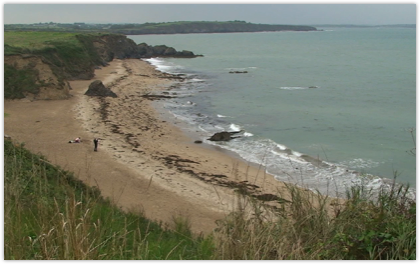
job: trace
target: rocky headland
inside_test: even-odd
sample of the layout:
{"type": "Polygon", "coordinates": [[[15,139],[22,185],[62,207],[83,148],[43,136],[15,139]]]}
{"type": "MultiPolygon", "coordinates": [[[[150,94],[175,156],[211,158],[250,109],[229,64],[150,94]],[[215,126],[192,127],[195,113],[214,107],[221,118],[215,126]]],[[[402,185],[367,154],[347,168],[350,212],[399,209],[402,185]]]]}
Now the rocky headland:
{"type": "Polygon", "coordinates": [[[193,58],[202,55],[197,55],[190,51],[178,51],[171,47],[163,45],[152,46],[145,43],[137,44],[132,40],[123,35],[115,34],[80,34],[75,36],[76,45],[63,42],[56,42],[41,49],[33,50],[15,47],[5,44],[5,54],[4,58],[5,70],[5,98],[8,99],[28,98],[32,100],[67,99],[71,96],[70,92],[71,88],[68,81],[77,80],[89,80],[93,78],[95,69],[106,66],[115,59],[136,59],[156,57],[164,57],[193,58]]]}

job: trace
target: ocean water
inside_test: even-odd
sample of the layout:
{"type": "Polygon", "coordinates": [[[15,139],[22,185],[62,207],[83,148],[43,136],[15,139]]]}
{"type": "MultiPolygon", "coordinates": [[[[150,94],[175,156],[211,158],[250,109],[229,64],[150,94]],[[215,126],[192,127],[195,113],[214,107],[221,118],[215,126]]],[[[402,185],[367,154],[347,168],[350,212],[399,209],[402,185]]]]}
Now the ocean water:
{"type": "Polygon", "coordinates": [[[147,60],[161,71],[185,75],[187,79],[171,90],[178,98],[164,101],[164,107],[177,118],[186,121],[187,125],[184,129],[194,133],[208,144],[213,144],[235,152],[248,161],[261,164],[279,180],[293,183],[334,196],[342,196],[349,187],[357,184],[373,188],[386,184],[397,174],[397,182],[408,183],[414,188],[416,184],[416,157],[408,152],[416,146],[409,129],[416,128],[416,29],[378,28],[348,29],[344,28],[324,29],[324,31],[310,32],[273,32],[251,33],[152,35],[128,36],[137,43],[145,42],[150,45],[164,44],[179,50],[189,50],[205,56],[191,59],[155,58],[147,60]],[[226,142],[213,142],[206,140],[213,134],[224,130],[231,131],[243,130],[236,139],[226,142]],[[236,71],[247,73],[229,73],[236,71]]]}

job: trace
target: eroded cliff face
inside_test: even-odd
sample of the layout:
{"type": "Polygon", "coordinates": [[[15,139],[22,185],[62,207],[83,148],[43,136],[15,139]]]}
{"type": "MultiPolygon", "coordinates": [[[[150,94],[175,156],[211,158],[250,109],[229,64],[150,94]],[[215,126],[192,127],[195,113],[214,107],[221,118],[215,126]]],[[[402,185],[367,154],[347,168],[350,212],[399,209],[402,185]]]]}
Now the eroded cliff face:
{"type": "Polygon", "coordinates": [[[70,95],[69,91],[71,88],[69,84],[66,80],[62,80],[53,72],[51,64],[47,63],[43,60],[41,56],[27,55],[15,55],[11,56],[4,56],[4,63],[11,66],[15,67],[17,69],[34,69],[37,73],[36,84],[40,86],[39,93],[35,94],[28,93],[25,97],[32,99],[45,100],[50,99],[54,100],[59,99],[68,99],[70,95]]]}
{"type": "Polygon", "coordinates": [[[4,56],[4,63],[13,67],[18,70],[29,69],[35,71],[35,82],[37,87],[39,87],[38,92],[33,92],[23,91],[25,97],[31,100],[52,100],[67,99],[71,96],[70,92],[71,88],[67,80],[72,80],[83,79],[88,80],[94,77],[95,66],[104,66],[115,58],[123,59],[128,58],[139,58],[137,45],[132,40],[122,36],[111,35],[92,38],[85,44],[93,47],[92,52],[100,61],[90,61],[87,56],[86,62],[78,64],[70,70],[56,52],[50,52],[48,58],[41,55],[24,54],[4,56]]]}

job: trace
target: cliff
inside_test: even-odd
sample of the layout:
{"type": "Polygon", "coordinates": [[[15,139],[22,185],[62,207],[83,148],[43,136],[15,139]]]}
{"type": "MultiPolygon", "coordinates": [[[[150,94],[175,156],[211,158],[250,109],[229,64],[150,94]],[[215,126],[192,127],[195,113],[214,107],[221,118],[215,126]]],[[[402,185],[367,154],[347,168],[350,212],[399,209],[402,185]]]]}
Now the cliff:
{"type": "MultiPolygon", "coordinates": [[[[113,34],[74,34],[69,37],[63,33],[63,39],[57,40],[48,40],[48,33],[44,33],[46,40],[35,48],[9,45],[5,34],[4,78],[5,92],[5,99],[29,98],[42,100],[51,99],[66,99],[70,97],[70,88],[68,80],[83,79],[87,80],[93,78],[95,68],[106,65],[114,59],[162,57],[179,57],[192,58],[198,56],[189,51],[177,51],[173,48],[162,45],[156,46],[150,46],[144,43],[138,45],[132,40],[123,35],[113,34]]],[[[17,36],[23,36],[26,32],[18,32],[17,36]]]]}
{"type": "Polygon", "coordinates": [[[31,55],[13,55],[4,57],[4,86],[5,84],[4,93],[5,99],[10,98],[22,98],[27,97],[31,99],[38,99],[42,100],[51,99],[65,99],[69,98],[69,90],[71,89],[69,83],[63,79],[61,75],[57,75],[53,70],[54,66],[44,60],[41,56],[31,55]]]}

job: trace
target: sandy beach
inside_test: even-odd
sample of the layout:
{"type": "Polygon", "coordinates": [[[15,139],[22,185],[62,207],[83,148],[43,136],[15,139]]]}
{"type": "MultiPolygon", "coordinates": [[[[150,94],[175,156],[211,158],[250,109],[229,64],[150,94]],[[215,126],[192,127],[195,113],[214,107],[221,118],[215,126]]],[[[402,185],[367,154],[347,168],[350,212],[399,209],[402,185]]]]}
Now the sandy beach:
{"type": "MultiPolygon", "coordinates": [[[[143,211],[148,218],[171,224],[174,216],[182,216],[189,219],[193,231],[208,233],[216,227],[216,220],[224,217],[235,208],[238,197],[235,190],[241,189],[260,199],[269,199],[284,191],[284,184],[265,174],[265,169],[248,163],[214,146],[194,143],[196,139],[189,137],[173,124],[176,120],[164,120],[151,105],[152,101],[143,94],[160,94],[168,89],[174,81],[170,76],[155,70],[153,66],[140,59],[113,60],[109,66],[96,70],[94,79],[70,81],[72,98],[65,100],[34,101],[24,100],[4,101],[4,110],[8,115],[4,120],[4,132],[33,152],[42,154],[52,163],[72,172],[80,179],[89,185],[98,187],[104,195],[125,210],[143,211]],[[116,94],[117,98],[92,97],[84,95],[90,83],[95,80],[100,80],[116,94]],[[100,137],[98,152],[94,152],[93,138],[100,137]],[[80,136],[83,142],[69,145],[68,141],[80,136]]],[[[275,205],[275,201],[265,203],[275,205]]]]}

